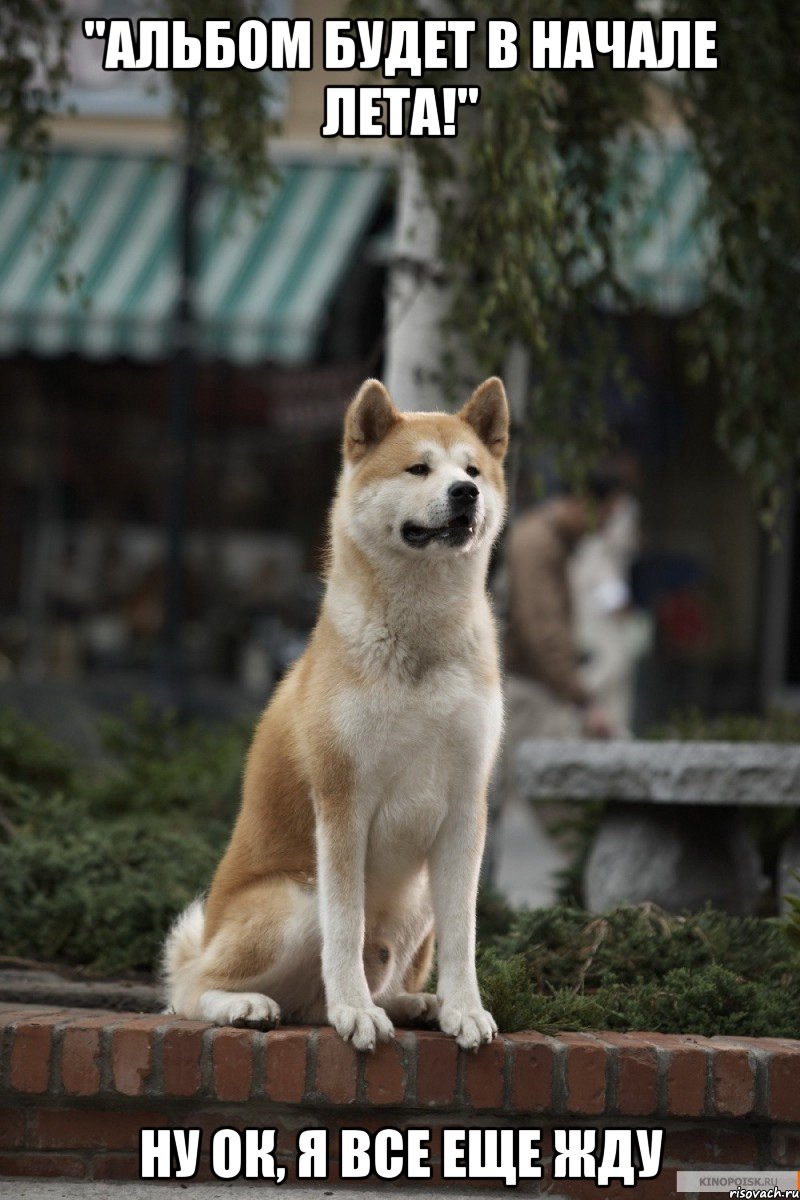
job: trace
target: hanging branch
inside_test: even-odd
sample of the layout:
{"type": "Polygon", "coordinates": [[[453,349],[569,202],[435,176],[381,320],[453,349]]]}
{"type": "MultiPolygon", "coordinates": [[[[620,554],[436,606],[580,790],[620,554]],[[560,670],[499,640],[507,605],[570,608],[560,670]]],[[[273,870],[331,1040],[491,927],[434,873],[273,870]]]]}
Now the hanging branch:
{"type": "MultiPolygon", "coordinates": [[[[718,69],[659,75],[610,69],[605,58],[592,70],[528,70],[531,9],[523,0],[513,0],[502,9],[520,28],[519,68],[488,74],[478,67],[471,82],[481,83],[480,105],[460,126],[456,156],[442,139],[418,139],[413,143],[432,204],[441,222],[441,260],[452,284],[452,308],[442,352],[442,379],[450,378],[460,358],[459,339],[487,372],[501,369],[506,348],[517,338],[530,350],[534,380],[528,402],[528,443],[554,450],[562,473],[574,480],[606,449],[610,435],[600,396],[609,378],[629,388],[624,362],[596,301],[610,295],[621,312],[629,301],[616,264],[612,219],[632,201],[614,167],[614,147],[647,121],[655,91],[669,88],[673,108],[681,112],[707,184],[704,218],[717,233],[704,304],[692,323],[693,375],[705,374],[718,384],[717,436],[721,447],[746,478],[763,521],[772,526],[800,449],[800,403],[796,394],[800,282],[800,98],[800,9],[781,0],[668,0],[661,16],[671,19],[716,19],[718,69]]],[[[632,0],[545,0],[536,6],[536,18],[633,19],[644,15],[632,0]]],[[[422,17],[425,2],[401,0],[379,10],[372,0],[350,0],[357,16],[422,17]]],[[[447,15],[479,21],[471,62],[485,62],[481,43],[486,8],[476,0],[450,0],[447,15]]],[[[464,83],[463,75],[427,72],[424,83],[464,83]]]]}

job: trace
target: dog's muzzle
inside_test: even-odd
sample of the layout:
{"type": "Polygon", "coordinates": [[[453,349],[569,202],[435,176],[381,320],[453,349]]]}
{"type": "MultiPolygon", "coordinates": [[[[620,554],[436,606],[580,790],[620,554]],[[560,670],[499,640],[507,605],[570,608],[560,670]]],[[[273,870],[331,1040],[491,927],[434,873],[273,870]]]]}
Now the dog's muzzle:
{"type": "Polygon", "coordinates": [[[424,526],[408,521],[402,527],[401,532],[404,542],[413,547],[422,548],[435,541],[457,548],[465,545],[475,534],[477,527],[477,506],[480,493],[478,487],[470,481],[458,481],[448,487],[448,506],[450,515],[444,524],[437,526],[424,526]]]}

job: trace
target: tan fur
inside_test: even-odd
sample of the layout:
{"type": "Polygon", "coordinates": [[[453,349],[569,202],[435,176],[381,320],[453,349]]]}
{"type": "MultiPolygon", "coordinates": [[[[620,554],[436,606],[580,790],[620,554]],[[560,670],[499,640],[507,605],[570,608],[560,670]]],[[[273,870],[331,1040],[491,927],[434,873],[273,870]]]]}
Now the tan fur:
{"type": "Polygon", "coordinates": [[[423,991],[432,969],[435,947],[435,936],[432,929],[420,944],[414,956],[403,981],[406,993],[415,993],[423,991]]]}
{"type": "MultiPolygon", "coordinates": [[[[435,1014],[435,998],[400,993],[421,993],[431,968],[434,940],[424,852],[391,882],[392,858],[373,874],[369,863],[404,821],[420,822],[389,807],[366,818],[361,793],[370,754],[403,729],[395,717],[384,729],[382,694],[389,713],[396,694],[426,696],[437,679],[461,679],[495,698],[500,691],[496,639],[485,599],[484,580],[489,550],[502,516],[505,494],[502,464],[507,442],[507,409],[501,383],[488,380],[459,415],[398,413],[377,381],[367,381],[347,414],[343,445],[344,468],[331,515],[326,601],[306,652],[279,686],[256,728],[246,763],[241,808],[229,845],[213,879],[204,910],[195,909],[168,941],[164,961],[173,1007],[189,1016],[209,1015],[216,1020],[274,1020],[279,1004],[285,1015],[322,1020],[326,1006],[318,967],[321,941],[317,913],[319,847],[323,847],[328,875],[348,894],[358,881],[352,879],[354,845],[366,846],[362,947],[363,967],[371,995],[387,990],[386,1009],[395,1017],[435,1014]],[[359,530],[360,511],[375,525],[371,496],[387,486],[413,498],[416,485],[406,472],[428,444],[445,460],[465,453],[480,472],[480,485],[493,504],[492,527],[475,552],[398,550],[399,575],[359,530]],[[361,719],[355,697],[375,706],[374,724],[351,736],[349,722],[361,719]],[[241,1005],[223,1000],[229,992],[243,993],[241,1005]],[[257,1001],[263,991],[272,997],[266,1008],[257,1001]],[[406,596],[406,578],[419,580],[406,596]]],[[[476,777],[471,834],[463,841],[471,861],[480,859],[485,819],[485,786],[494,746],[489,744],[476,777]]],[[[370,1046],[369,1022],[356,1017],[352,1035],[356,1045],[370,1046]]],[[[398,767],[382,767],[387,789],[406,759],[398,742],[398,767]]],[[[442,817],[432,814],[431,837],[442,817]]],[[[381,1037],[382,1021],[369,1009],[381,1037]]],[[[448,470],[463,475],[458,462],[448,470]]]]}

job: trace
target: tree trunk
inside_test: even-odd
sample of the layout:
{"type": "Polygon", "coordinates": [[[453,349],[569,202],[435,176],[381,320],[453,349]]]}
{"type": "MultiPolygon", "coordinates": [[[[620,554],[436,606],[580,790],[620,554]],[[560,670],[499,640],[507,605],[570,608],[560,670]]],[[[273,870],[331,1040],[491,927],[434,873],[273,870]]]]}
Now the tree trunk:
{"type": "Polygon", "coordinates": [[[443,390],[440,383],[442,342],[441,323],[449,305],[449,292],[445,284],[439,256],[439,221],[426,195],[413,150],[405,150],[401,156],[396,232],[389,275],[387,313],[388,325],[384,378],[388,389],[398,407],[408,410],[435,410],[444,407],[443,390]]]}

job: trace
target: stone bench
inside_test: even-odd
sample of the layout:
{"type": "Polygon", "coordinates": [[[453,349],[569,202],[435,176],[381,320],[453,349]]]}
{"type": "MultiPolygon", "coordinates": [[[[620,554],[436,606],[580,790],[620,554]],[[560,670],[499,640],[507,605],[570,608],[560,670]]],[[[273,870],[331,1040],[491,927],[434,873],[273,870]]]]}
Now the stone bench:
{"type": "MultiPolygon", "coordinates": [[[[584,877],[584,899],[589,910],[602,911],[621,902],[653,902],[670,912],[699,908],[707,902],[734,914],[752,914],[767,886],[759,853],[741,815],[744,807],[800,806],[800,746],[761,743],[527,740],[519,746],[516,765],[520,784],[527,797],[538,801],[608,802],[588,857],[584,877]]],[[[796,823],[782,850],[779,865],[779,894],[800,891],[793,874],[800,866],[800,827],[796,823]]]]}

